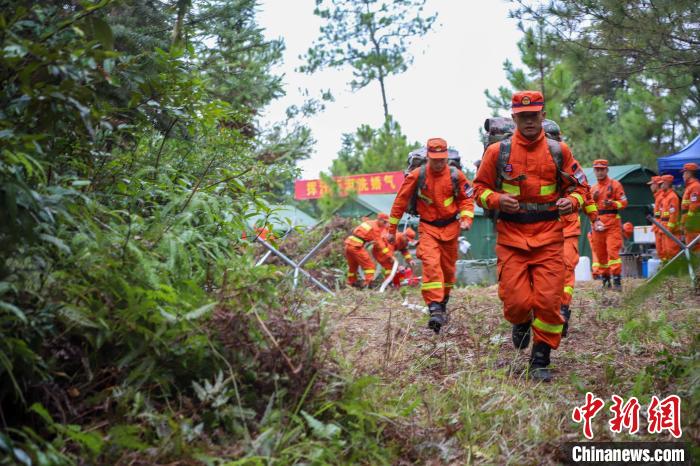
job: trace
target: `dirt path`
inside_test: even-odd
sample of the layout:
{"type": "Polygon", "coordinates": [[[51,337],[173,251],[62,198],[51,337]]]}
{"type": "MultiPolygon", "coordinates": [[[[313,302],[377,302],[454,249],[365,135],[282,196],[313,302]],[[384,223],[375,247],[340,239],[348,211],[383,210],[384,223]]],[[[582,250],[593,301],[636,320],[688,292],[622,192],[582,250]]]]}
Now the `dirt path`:
{"type": "MultiPolygon", "coordinates": [[[[391,433],[408,461],[426,461],[435,463],[558,464],[562,458],[557,448],[563,441],[583,441],[581,426],[570,421],[573,406],[583,404],[585,392],[589,391],[605,400],[607,412],[612,393],[626,398],[635,395],[643,405],[652,395],[665,396],[677,392],[682,398],[694,389],[678,377],[677,356],[687,352],[698,330],[700,303],[682,280],[674,280],[638,308],[625,307],[626,300],[641,282],[627,281],[624,294],[598,291],[598,282],[578,284],[572,308],[573,314],[569,335],[552,357],[555,382],[543,385],[524,380],[521,375],[527,364],[529,350],[514,350],[510,340],[510,325],[503,319],[496,286],[455,289],[450,305],[450,321],[438,337],[426,328],[427,316],[418,309],[422,303],[417,289],[385,293],[344,290],[329,306],[333,336],[333,348],[354,376],[375,375],[384,396],[418,400],[409,421],[398,421],[398,432],[391,433]]],[[[641,436],[612,435],[607,428],[610,412],[602,413],[594,421],[595,440],[630,440],[641,436]]],[[[698,425],[684,425],[684,439],[698,441],[698,425]]],[[[640,437],[659,441],[670,437],[645,433],[640,437]]],[[[646,418],[640,417],[642,429],[646,430],[646,418]]]]}

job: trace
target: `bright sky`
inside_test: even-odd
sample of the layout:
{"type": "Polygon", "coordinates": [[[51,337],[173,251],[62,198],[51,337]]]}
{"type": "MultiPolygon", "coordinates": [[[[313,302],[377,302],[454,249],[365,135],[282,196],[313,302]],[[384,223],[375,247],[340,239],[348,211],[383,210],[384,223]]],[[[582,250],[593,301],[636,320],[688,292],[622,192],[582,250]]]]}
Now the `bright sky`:
{"type": "MultiPolygon", "coordinates": [[[[519,52],[516,45],[521,36],[515,20],[508,18],[508,2],[493,0],[482,2],[458,0],[427,0],[426,9],[438,12],[437,27],[425,36],[414,41],[410,50],[416,59],[406,73],[389,77],[386,82],[389,110],[410,140],[424,143],[429,137],[441,137],[460,152],[464,166],[480,158],[483,150],[478,131],[490,114],[484,93],[485,88],[493,91],[506,83],[503,61],[509,59],[520,67],[519,52]]],[[[258,21],[270,38],[283,38],[286,45],[284,63],[274,71],[284,74],[287,96],[270,104],[263,115],[261,123],[266,124],[284,119],[285,108],[293,104],[304,102],[299,89],[308,88],[311,96],[319,96],[322,89],[331,89],[336,101],[327,103],[326,110],[305,121],[317,141],[315,154],[300,164],[303,178],[318,178],[319,171],[327,171],[340,148],[342,133],[353,133],[362,123],[377,127],[384,121],[379,84],[371,84],[358,92],[351,92],[348,83],[352,75],[350,68],[325,70],[307,76],[294,70],[302,63],[299,58],[319,35],[320,19],[313,15],[314,0],[260,0],[258,21]]]]}

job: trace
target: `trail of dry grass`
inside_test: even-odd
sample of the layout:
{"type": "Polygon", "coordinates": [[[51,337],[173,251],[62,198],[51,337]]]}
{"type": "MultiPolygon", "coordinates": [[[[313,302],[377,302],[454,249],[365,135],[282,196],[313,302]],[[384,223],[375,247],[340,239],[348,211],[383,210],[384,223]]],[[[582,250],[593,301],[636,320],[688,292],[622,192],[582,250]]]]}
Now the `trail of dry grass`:
{"type": "MultiPolygon", "coordinates": [[[[697,332],[700,303],[683,280],[672,280],[665,289],[653,296],[641,308],[627,309],[624,305],[626,298],[640,282],[627,281],[625,294],[598,291],[598,283],[578,284],[572,308],[573,315],[568,337],[553,355],[554,382],[546,385],[533,383],[521,377],[530,351],[516,351],[510,343],[510,326],[503,317],[495,286],[456,289],[450,304],[450,322],[437,337],[426,326],[427,316],[416,310],[403,306],[404,298],[397,292],[379,293],[353,290],[344,290],[326,307],[332,327],[332,347],[353,376],[371,375],[379,378],[381,389],[366,396],[375,398],[379,410],[384,399],[399,399],[417,405],[409,417],[395,421],[385,434],[399,444],[403,460],[443,464],[558,464],[562,458],[558,448],[563,442],[584,440],[580,426],[570,421],[572,408],[583,403],[585,391],[590,391],[607,401],[605,410],[594,421],[595,440],[612,439],[608,428],[610,397],[613,393],[627,398],[636,394],[642,403],[652,395],[664,396],[693,388],[675,385],[673,376],[664,373],[662,361],[686,352],[697,332]]],[[[684,424],[684,439],[698,442],[700,426],[684,424]]],[[[411,304],[422,304],[418,291],[412,288],[406,296],[411,304]]],[[[645,433],[636,438],[665,440],[669,438],[645,433]]],[[[629,436],[615,436],[615,440],[628,440],[629,436]]],[[[642,429],[646,429],[646,419],[642,415],[642,429]]],[[[684,411],[685,421],[692,418],[684,411]]]]}

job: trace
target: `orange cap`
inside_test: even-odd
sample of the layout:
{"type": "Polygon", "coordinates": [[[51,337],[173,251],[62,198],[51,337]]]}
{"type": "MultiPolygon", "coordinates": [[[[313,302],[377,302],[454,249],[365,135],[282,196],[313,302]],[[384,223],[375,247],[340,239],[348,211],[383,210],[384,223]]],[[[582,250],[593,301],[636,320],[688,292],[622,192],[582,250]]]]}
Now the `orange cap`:
{"type": "Polygon", "coordinates": [[[697,163],[691,162],[683,165],[683,167],[681,171],[698,171],[699,167],[697,163]]]}
{"type": "Polygon", "coordinates": [[[595,159],[593,163],[593,168],[608,168],[609,165],[607,160],[605,159],[595,159]]]}
{"type": "Polygon", "coordinates": [[[385,213],[383,212],[381,212],[377,214],[377,219],[379,219],[387,221],[389,220],[389,216],[385,213]]]}
{"type": "Polygon", "coordinates": [[[666,182],[673,183],[674,179],[674,176],[669,174],[666,174],[661,176],[663,182],[666,182]]]}
{"type": "Polygon", "coordinates": [[[402,233],[411,240],[414,240],[416,236],[416,234],[414,230],[411,228],[409,227],[402,233]]]}
{"type": "Polygon", "coordinates": [[[445,140],[441,138],[432,138],[427,141],[427,154],[429,158],[438,159],[448,159],[448,149],[447,144],[445,140]]]}
{"type": "Polygon", "coordinates": [[[661,176],[652,176],[650,180],[646,185],[659,184],[662,182],[661,176]]]}
{"type": "Polygon", "coordinates": [[[541,92],[537,91],[521,91],[513,94],[511,102],[511,110],[513,114],[524,112],[538,112],[544,110],[544,98],[541,92]]]}

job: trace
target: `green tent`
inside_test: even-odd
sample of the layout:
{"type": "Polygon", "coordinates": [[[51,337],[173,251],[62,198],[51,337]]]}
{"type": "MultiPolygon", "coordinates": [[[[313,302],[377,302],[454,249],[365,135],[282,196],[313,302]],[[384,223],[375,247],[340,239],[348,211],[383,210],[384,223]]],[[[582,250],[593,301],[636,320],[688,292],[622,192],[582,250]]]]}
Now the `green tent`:
{"type": "Polygon", "coordinates": [[[251,230],[265,223],[271,225],[274,230],[278,232],[286,232],[294,227],[310,228],[317,224],[317,220],[292,205],[267,205],[269,213],[260,212],[253,215],[246,219],[246,221],[251,230]]]}

